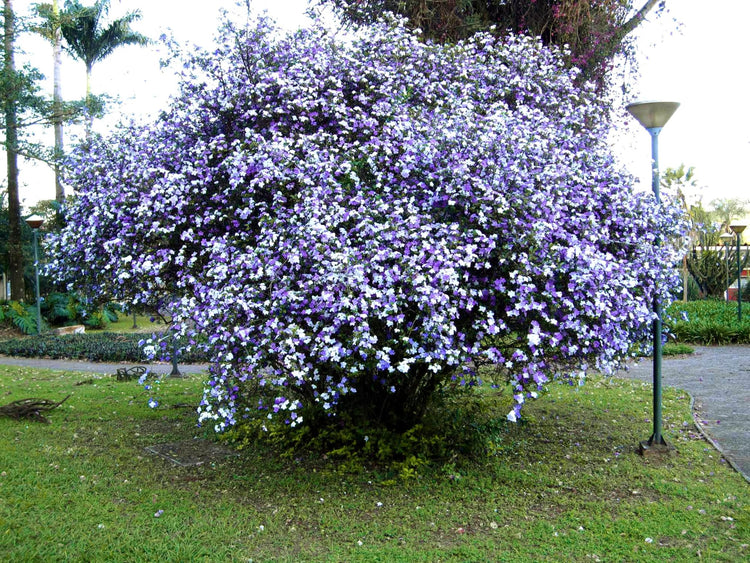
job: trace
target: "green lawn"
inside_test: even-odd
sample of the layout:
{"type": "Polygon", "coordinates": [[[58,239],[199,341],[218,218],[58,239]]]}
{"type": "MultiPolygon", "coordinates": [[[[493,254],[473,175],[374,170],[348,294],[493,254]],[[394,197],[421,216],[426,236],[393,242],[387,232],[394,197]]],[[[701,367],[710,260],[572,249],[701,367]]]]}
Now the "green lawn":
{"type": "Polygon", "coordinates": [[[330,461],[302,456],[285,459],[261,448],[245,448],[240,457],[189,467],[178,467],[143,450],[146,446],[203,436],[190,410],[172,406],[199,402],[201,380],[166,380],[159,391],[161,405],[153,410],[146,407],[147,395],[135,382],[122,383],[89,374],[35,370],[0,366],[0,406],[24,397],[71,398],[49,414],[50,424],[0,418],[0,561],[385,561],[741,561],[750,558],[750,488],[697,433],[691,421],[688,395],[667,388],[664,393],[665,435],[679,452],[665,460],[644,459],[635,452],[635,445],[650,434],[651,387],[638,382],[592,378],[582,389],[556,385],[550,394],[526,407],[527,423],[512,428],[491,458],[470,461],[455,459],[424,468],[418,477],[400,481],[378,467],[347,474],[330,461]]]}
{"type": "MultiPolygon", "coordinates": [[[[164,324],[160,321],[152,322],[150,316],[136,315],[136,329],[133,329],[133,319],[132,315],[125,315],[119,312],[117,321],[109,324],[102,330],[110,332],[160,332],[164,330],[164,324]]],[[[97,331],[94,329],[87,329],[87,331],[97,331]]]]}

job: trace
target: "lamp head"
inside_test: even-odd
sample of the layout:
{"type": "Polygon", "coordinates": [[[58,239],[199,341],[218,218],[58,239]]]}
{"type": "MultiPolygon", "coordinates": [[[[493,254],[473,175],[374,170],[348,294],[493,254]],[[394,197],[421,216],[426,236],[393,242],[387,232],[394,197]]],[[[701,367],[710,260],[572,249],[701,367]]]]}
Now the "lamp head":
{"type": "Polygon", "coordinates": [[[635,102],[626,106],[627,111],[646,129],[662,128],[669,120],[680,104],[676,102],[664,102],[647,101],[643,102],[635,102]]]}
{"type": "Polygon", "coordinates": [[[723,232],[720,236],[721,241],[725,244],[726,244],[734,238],[732,234],[725,232],[723,232]]]}
{"type": "Polygon", "coordinates": [[[745,230],[746,226],[747,225],[734,224],[729,227],[736,235],[742,234],[741,233],[745,230]]]}
{"type": "Polygon", "coordinates": [[[26,223],[33,229],[37,229],[41,227],[45,220],[39,215],[33,214],[26,219],[26,223]]]}

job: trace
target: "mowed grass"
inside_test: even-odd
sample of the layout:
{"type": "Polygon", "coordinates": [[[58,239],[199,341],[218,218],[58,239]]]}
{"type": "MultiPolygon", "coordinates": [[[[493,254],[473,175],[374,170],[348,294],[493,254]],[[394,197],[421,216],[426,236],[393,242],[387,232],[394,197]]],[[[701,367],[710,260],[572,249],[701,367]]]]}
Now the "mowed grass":
{"type": "MultiPolygon", "coordinates": [[[[142,332],[146,333],[153,332],[160,332],[164,331],[165,327],[164,323],[159,320],[150,320],[154,317],[139,315],[136,316],[136,329],[133,328],[133,316],[119,313],[117,322],[108,322],[107,325],[102,331],[113,332],[142,332]]],[[[88,332],[97,332],[97,329],[87,329],[88,332]]]]}
{"type": "Polygon", "coordinates": [[[304,456],[281,457],[260,447],[243,449],[240,456],[183,468],[144,451],[150,445],[204,437],[190,409],[172,407],[200,401],[201,379],[166,380],[159,391],[160,407],[149,410],[145,393],[135,382],[118,383],[110,377],[0,366],[0,406],[24,397],[71,398],[48,416],[50,424],[0,418],[0,561],[411,561],[743,561],[750,557],[750,488],[695,431],[686,394],[667,388],[664,393],[665,435],[679,452],[664,460],[644,458],[636,454],[636,444],[650,435],[651,386],[637,382],[593,377],[582,389],[556,385],[549,394],[525,407],[526,423],[510,428],[494,456],[472,460],[453,459],[422,468],[418,477],[396,481],[384,468],[368,467],[357,473],[340,472],[332,461],[304,456]]]}

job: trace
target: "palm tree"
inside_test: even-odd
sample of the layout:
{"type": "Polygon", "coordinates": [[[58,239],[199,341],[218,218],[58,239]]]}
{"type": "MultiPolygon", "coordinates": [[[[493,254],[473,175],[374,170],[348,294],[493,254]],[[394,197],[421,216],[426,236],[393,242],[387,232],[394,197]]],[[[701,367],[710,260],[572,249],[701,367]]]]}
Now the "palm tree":
{"type": "Polygon", "coordinates": [[[64,189],[61,182],[60,161],[63,155],[63,105],[61,89],[62,47],[61,24],[61,17],[58,0],[53,0],[52,4],[47,3],[37,5],[36,9],[43,22],[33,30],[53,44],[53,120],[55,144],[54,151],[55,195],[56,201],[62,205],[64,198],[64,189]]]}
{"type": "MultiPolygon", "coordinates": [[[[141,18],[140,12],[133,11],[105,26],[104,18],[109,10],[110,0],[96,0],[92,6],[84,6],[77,0],[66,0],[64,8],[65,16],[61,21],[61,31],[67,45],[67,49],[73,57],[83,62],[86,68],[86,101],[91,111],[91,77],[93,65],[110,55],[116,48],[126,45],[145,45],[149,42],[146,37],[131,29],[131,24],[141,18]]],[[[93,116],[90,112],[87,121],[87,138],[90,138],[93,116]]]]}

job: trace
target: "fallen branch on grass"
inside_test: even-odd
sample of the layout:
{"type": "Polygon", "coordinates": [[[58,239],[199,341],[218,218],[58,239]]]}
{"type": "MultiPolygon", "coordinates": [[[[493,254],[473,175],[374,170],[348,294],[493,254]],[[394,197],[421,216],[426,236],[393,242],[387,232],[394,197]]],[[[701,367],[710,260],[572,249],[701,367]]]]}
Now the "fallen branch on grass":
{"type": "Polygon", "coordinates": [[[49,424],[49,420],[41,413],[53,410],[65,402],[70,395],[58,402],[52,401],[48,399],[30,398],[18,400],[0,407],[0,416],[5,416],[16,419],[30,419],[49,424]]]}

